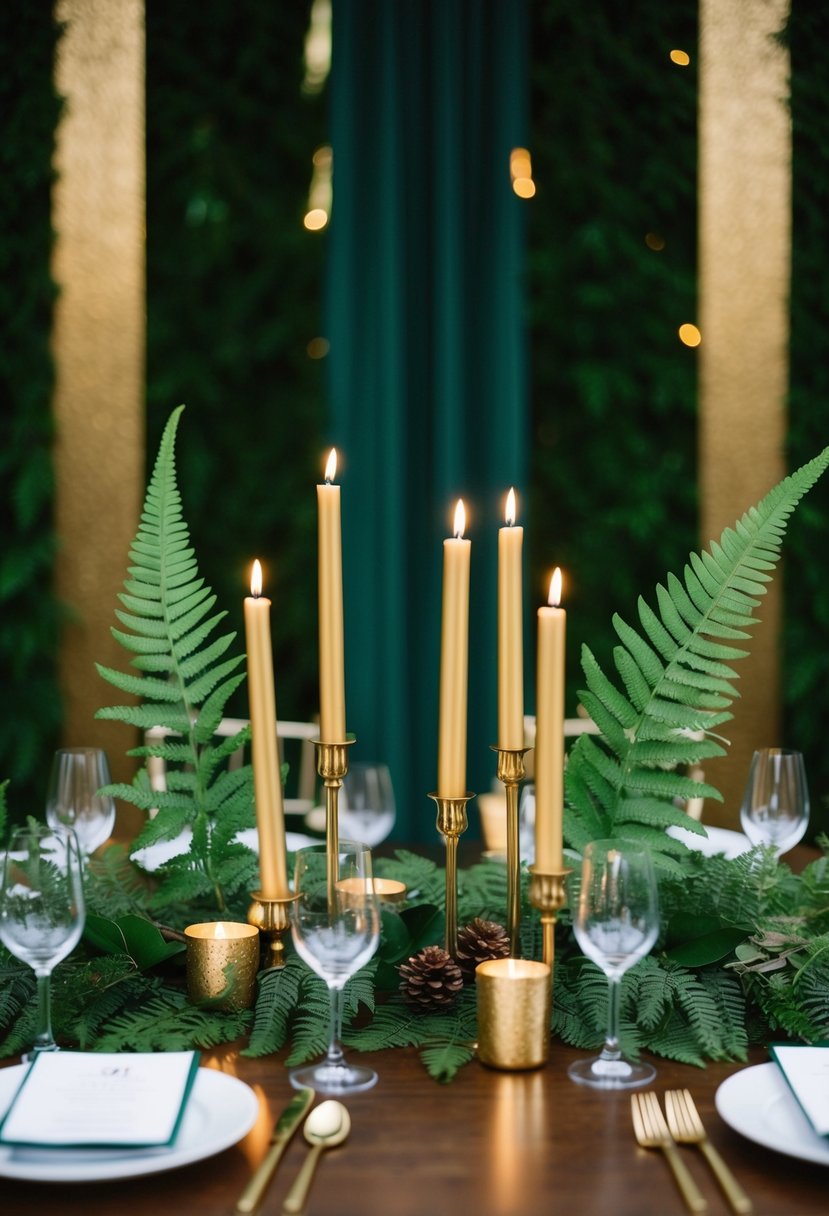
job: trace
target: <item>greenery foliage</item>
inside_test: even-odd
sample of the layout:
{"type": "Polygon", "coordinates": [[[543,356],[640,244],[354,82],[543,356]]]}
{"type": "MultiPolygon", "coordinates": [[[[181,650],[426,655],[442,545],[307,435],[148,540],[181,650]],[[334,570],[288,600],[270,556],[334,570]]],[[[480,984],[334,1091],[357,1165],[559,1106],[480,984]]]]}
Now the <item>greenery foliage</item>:
{"type": "Polygon", "coordinates": [[[132,846],[134,852],[162,841],[176,839],[187,828],[193,833],[189,849],[161,866],[163,881],[152,902],[157,908],[213,895],[217,907],[224,911],[228,894],[252,889],[257,867],[254,853],[234,839],[238,832],[253,825],[251,765],[229,771],[224,763],[249,737],[249,727],[217,743],[213,739],[230,695],[246,678],[238,669],[245,656],[226,657],[236,634],[212,635],[226,613],[213,611],[217,598],[199,575],[176,480],[175,439],[183,407],[178,407],[167,422],[146,496],[140,527],[130,552],[130,566],[116,615],[123,628],[113,628],[114,637],[132,654],[131,665],[141,674],[123,673],[98,665],[99,675],[138,702],[101,709],[96,717],[118,720],[144,730],[157,726],[172,732],[169,737],[131,750],[129,755],[163,760],[167,766],[166,791],[153,790],[143,766],[131,785],[115,784],[108,791],[138,806],[150,816],[132,846]]]}
{"type": "MultiPolygon", "coordinates": [[[[309,720],[317,708],[315,616],[307,611],[316,591],[314,482],[319,479],[324,451],[323,379],[326,360],[309,356],[309,344],[320,338],[325,234],[304,229],[314,150],[327,141],[325,96],[303,92],[303,43],[309,24],[310,0],[278,5],[264,0],[207,0],[203,3],[147,5],[147,451],[155,452],[172,402],[186,402],[190,427],[179,471],[187,490],[189,523],[206,579],[228,611],[230,627],[239,631],[252,558],[263,560],[267,592],[278,606],[278,629],[274,629],[275,666],[279,673],[279,710],[286,719],[309,720]]],[[[229,712],[247,715],[239,693],[229,712]]]]}
{"type": "Polygon", "coordinates": [[[59,31],[50,5],[13,0],[0,6],[0,275],[0,532],[4,538],[0,555],[0,677],[10,711],[0,717],[0,771],[13,782],[14,804],[20,813],[42,801],[41,765],[56,745],[61,712],[55,669],[59,613],[58,605],[49,593],[56,551],[51,450],[54,430],[51,409],[53,368],[49,345],[55,289],[50,270],[52,243],[50,203],[54,130],[61,107],[53,83],[53,62],[59,31]]]}
{"type": "Polygon", "coordinates": [[[665,833],[673,825],[705,831],[674,806],[671,800],[719,796],[718,790],[676,772],[678,766],[693,765],[724,751],[716,737],[716,729],[732,718],[729,708],[737,694],[732,663],[749,653],[734,643],[746,644],[757,621],[755,613],[778,562],[787,523],[797,504],[829,465],[829,448],[783,481],[705,551],[690,554],[681,579],[672,574],[656,588],[657,610],[638,598],[639,631],[616,615],[613,624],[621,643],[612,655],[623,692],[604,673],[587,646],[582,661],[587,686],[579,698],[602,732],[599,742],[584,734],[576,743],[567,766],[566,789],[572,811],[567,820],[567,835],[577,849],[596,838],[617,838],[645,846],[663,866],[677,866],[670,856],[688,848],[665,833]]]}

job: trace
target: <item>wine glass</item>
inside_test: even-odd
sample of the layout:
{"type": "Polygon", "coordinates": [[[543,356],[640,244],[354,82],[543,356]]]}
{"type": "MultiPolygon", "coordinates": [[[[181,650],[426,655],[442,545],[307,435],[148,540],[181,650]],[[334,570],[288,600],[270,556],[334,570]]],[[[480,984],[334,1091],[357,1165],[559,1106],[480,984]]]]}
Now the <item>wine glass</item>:
{"type": "Polygon", "coordinates": [[[766,845],[774,848],[778,857],[796,845],[804,835],[809,821],[810,803],[803,756],[800,752],[787,749],[765,748],[754,752],[740,813],[743,831],[753,845],[766,845]]]}
{"type": "Polygon", "coordinates": [[[371,762],[357,762],[350,765],[344,780],[339,805],[339,823],[344,835],[373,847],[386,838],[393,828],[396,811],[394,794],[388,765],[371,762]]]}
{"type": "Polygon", "coordinates": [[[649,952],[656,940],[659,926],[656,880],[649,854],[617,842],[604,840],[591,842],[584,851],[578,900],[573,916],[574,933],[582,951],[603,970],[608,979],[608,1027],[604,1047],[598,1057],[576,1061],[568,1069],[569,1076],[578,1083],[602,1089],[626,1089],[648,1083],[657,1071],[649,1064],[627,1060],[622,1054],[618,1039],[620,983],[622,975],[649,952]]]}
{"type": "Polygon", "coordinates": [[[50,979],[53,968],[74,949],[81,937],[85,915],[80,848],[74,831],[31,824],[13,832],[5,859],[0,894],[0,939],[9,951],[32,968],[37,978],[37,1031],[32,1051],[22,1058],[29,1061],[41,1052],[58,1050],[52,1033],[50,1005],[50,979]]]}
{"type": "Polygon", "coordinates": [[[291,911],[293,940],[298,954],[327,984],[330,996],[329,1046],[325,1058],[318,1063],[291,1070],[290,1081],[297,1088],[309,1086],[319,1092],[339,1095],[357,1092],[373,1087],[378,1077],[372,1069],[348,1064],[340,1043],[343,989],[347,980],[371,958],[378,945],[380,920],[377,899],[374,891],[370,850],[361,844],[340,839],[337,854],[330,865],[325,845],[308,846],[297,851],[295,858],[294,900],[291,911]]]}
{"type": "Polygon", "coordinates": [[[115,803],[112,797],[98,792],[112,781],[105,751],[95,748],[83,747],[57,750],[53,759],[47,796],[46,815],[47,823],[55,827],[64,826],[74,829],[83,853],[89,855],[110,836],[115,822],[115,803]]]}

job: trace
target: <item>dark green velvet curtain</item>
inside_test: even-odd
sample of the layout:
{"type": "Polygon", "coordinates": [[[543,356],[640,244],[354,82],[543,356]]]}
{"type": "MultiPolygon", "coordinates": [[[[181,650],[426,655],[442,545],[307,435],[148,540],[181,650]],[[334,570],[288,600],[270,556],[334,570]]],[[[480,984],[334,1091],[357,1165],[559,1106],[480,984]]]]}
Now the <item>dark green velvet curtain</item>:
{"type": "Polygon", "coordinates": [[[522,306],[523,231],[526,203],[512,192],[509,169],[510,150],[527,142],[526,8],[523,0],[334,0],[331,130],[334,155],[334,207],[329,242],[327,302],[332,440],[341,450],[346,612],[348,727],[358,736],[353,758],[389,761],[398,798],[397,837],[415,840],[434,836],[434,811],[425,794],[435,788],[442,541],[450,533],[455,500],[464,497],[472,547],[468,787],[479,792],[493,781],[496,726],[496,552],[505,492],[514,483],[522,500],[527,490],[527,408],[522,306]]]}

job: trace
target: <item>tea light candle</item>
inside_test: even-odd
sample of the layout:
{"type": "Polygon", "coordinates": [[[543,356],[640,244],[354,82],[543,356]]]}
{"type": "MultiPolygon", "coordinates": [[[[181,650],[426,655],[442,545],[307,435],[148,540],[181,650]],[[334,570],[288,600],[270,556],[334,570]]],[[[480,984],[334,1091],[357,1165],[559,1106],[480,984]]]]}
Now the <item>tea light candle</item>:
{"type": "Polygon", "coordinates": [[[202,922],[187,927],[184,932],[187,939],[186,956],[186,977],[189,1000],[196,1003],[221,999],[218,1009],[244,1009],[253,1006],[256,976],[259,966],[259,932],[254,926],[237,922],[202,922]],[[225,975],[225,969],[232,963],[232,971],[225,975]]]}
{"type": "Polygon", "coordinates": [[[499,1069],[518,1070],[535,1068],[545,1063],[548,1057],[550,1037],[551,971],[547,963],[510,958],[483,961],[476,969],[478,1024],[478,1056],[483,1064],[499,1069]]]}

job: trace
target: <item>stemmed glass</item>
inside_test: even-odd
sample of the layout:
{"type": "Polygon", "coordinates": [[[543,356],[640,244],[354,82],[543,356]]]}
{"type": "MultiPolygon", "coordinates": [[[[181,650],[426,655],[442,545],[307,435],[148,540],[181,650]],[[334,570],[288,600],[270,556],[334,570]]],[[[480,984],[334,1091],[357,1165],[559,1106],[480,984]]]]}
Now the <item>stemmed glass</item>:
{"type": "Polygon", "coordinates": [[[100,794],[100,790],[112,781],[105,751],[96,748],[84,747],[57,750],[53,759],[47,796],[46,813],[47,822],[55,827],[64,826],[74,829],[83,853],[89,855],[110,836],[115,820],[115,803],[112,797],[100,794]]]}
{"type": "Polygon", "coordinates": [[[339,810],[339,824],[345,835],[373,847],[386,838],[394,826],[396,807],[390,772],[387,765],[369,762],[356,762],[351,764],[344,780],[339,810]]]}
{"type": "Polygon", "coordinates": [[[578,902],[573,914],[574,933],[582,951],[603,970],[608,979],[608,1026],[604,1048],[598,1057],[576,1061],[568,1069],[569,1076],[578,1083],[602,1089],[627,1089],[648,1083],[657,1071],[648,1063],[628,1061],[622,1054],[619,1043],[619,1001],[621,976],[649,952],[657,938],[659,926],[656,880],[649,854],[612,841],[593,841],[584,850],[578,902]]]}
{"type": "Polygon", "coordinates": [[[53,968],[74,949],[81,937],[85,917],[80,850],[75,832],[34,824],[13,832],[4,864],[0,897],[0,939],[9,951],[32,968],[37,978],[37,1031],[32,1051],[22,1058],[29,1061],[41,1052],[58,1050],[51,1027],[50,981],[53,968]]]}
{"type": "Polygon", "coordinates": [[[335,865],[329,868],[326,846],[317,845],[299,849],[295,857],[294,901],[292,905],[292,936],[298,954],[327,984],[330,997],[329,1045],[325,1058],[318,1063],[291,1070],[290,1082],[297,1088],[309,1086],[319,1092],[339,1095],[357,1092],[373,1087],[378,1075],[370,1068],[352,1065],[346,1061],[340,1041],[343,991],[346,981],[372,957],[378,945],[380,918],[373,882],[370,850],[360,843],[340,840],[335,865]]]}
{"type": "Polygon", "coordinates": [[[798,843],[805,833],[809,821],[810,803],[803,756],[800,752],[787,749],[765,748],[754,752],[747,783],[741,807],[741,823],[745,834],[753,845],[767,845],[774,848],[778,858],[798,843]]]}

